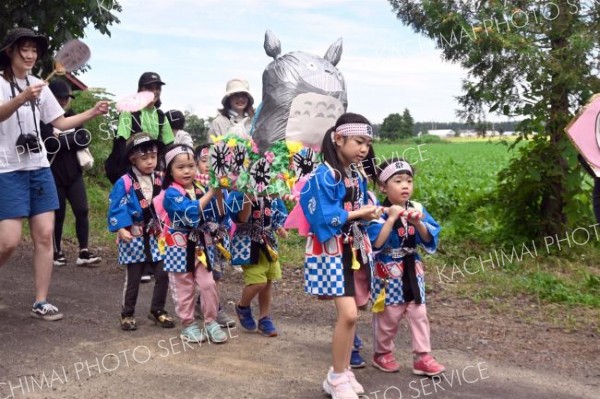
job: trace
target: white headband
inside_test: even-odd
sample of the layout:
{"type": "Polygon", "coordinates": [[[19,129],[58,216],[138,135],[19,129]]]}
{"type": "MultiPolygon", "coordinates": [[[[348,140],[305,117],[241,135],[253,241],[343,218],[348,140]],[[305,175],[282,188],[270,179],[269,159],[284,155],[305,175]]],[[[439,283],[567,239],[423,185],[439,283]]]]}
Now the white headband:
{"type": "Polygon", "coordinates": [[[335,132],[343,136],[366,136],[373,137],[373,131],[371,126],[367,124],[363,123],[349,123],[340,125],[336,128],[335,132]]]}
{"type": "Polygon", "coordinates": [[[209,155],[210,148],[209,147],[205,147],[200,150],[200,153],[199,157],[201,158],[209,155]]]}
{"type": "Polygon", "coordinates": [[[194,154],[192,149],[187,147],[179,145],[169,151],[165,154],[165,162],[167,167],[175,157],[180,154],[187,154],[191,156],[193,159],[194,155],[194,154]]]}
{"type": "Polygon", "coordinates": [[[402,171],[407,171],[412,177],[413,173],[411,166],[407,162],[403,161],[396,161],[386,166],[379,176],[379,180],[384,183],[391,177],[395,174],[402,171]]]}

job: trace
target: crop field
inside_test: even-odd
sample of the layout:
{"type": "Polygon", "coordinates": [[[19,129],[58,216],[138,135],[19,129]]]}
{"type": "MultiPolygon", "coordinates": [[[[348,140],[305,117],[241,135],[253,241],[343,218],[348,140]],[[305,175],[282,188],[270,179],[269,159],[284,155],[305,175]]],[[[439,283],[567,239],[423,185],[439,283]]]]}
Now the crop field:
{"type": "Polygon", "coordinates": [[[412,198],[423,203],[429,212],[440,221],[447,220],[460,207],[477,199],[484,197],[494,190],[496,183],[496,175],[507,163],[512,155],[507,146],[497,142],[478,141],[480,142],[437,143],[413,144],[376,144],[374,148],[376,155],[380,160],[387,159],[393,156],[402,156],[415,167],[415,191],[412,198]]]}

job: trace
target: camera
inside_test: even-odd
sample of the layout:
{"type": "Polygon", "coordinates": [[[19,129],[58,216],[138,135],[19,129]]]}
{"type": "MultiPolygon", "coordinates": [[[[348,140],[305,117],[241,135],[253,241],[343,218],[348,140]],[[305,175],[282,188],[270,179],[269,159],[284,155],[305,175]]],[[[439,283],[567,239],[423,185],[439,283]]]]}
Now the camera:
{"type": "Polygon", "coordinates": [[[37,135],[31,134],[20,134],[16,142],[16,146],[21,146],[25,148],[30,152],[37,153],[41,151],[41,146],[40,141],[37,135]]]}

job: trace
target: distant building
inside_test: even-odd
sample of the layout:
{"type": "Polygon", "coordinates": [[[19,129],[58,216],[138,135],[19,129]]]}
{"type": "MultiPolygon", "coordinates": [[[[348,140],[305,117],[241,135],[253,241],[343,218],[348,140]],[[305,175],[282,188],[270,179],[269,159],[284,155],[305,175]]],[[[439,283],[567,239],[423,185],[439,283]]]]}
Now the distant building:
{"type": "Polygon", "coordinates": [[[462,137],[477,137],[477,132],[474,130],[460,130],[459,132],[459,136],[462,137]]]}
{"type": "Polygon", "coordinates": [[[84,91],[88,89],[87,85],[86,85],[75,76],[68,72],[67,72],[65,76],[65,78],[69,83],[71,86],[73,91],[79,90],[84,91]]]}

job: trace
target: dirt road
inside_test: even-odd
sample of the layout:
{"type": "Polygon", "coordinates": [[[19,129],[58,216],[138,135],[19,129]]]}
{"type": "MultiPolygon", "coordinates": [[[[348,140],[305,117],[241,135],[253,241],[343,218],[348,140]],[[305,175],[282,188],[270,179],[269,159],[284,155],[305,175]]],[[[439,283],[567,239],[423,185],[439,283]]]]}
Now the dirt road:
{"type": "MultiPolygon", "coordinates": [[[[155,327],[146,317],[152,284],[143,285],[137,307],[139,330],[125,333],[117,326],[124,273],[115,264],[114,255],[104,251],[105,261],[96,269],[79,268],[71,264],[54,271],[50,298],[67,316],[60,322],[42,322],[28,316],[32,300],[31,246],[26,242],[0,272],[0,398],[326,398],[320,387],[330,360],[330,344],[334,313],[332,303],[313,300],[302,295],[301,271],[285,268],[284,280],[276,286],[274,316],[280,335],[272,339],[231,328],[229,342],[223,345],[188,345],[179,340],[179,329],[168,330],[155,327]]],[[[406,326],[402,330],[396,353],[404,367],[400,373],[385,374],[370,366],[355,373],[368,392],[361,399],[392,398],[600,398],[600,338],[592,331],[565,332],[531,318],[525,323],[519,313],[495,315],[468,300],[449,297],[442,289],[435,290],[428,298],[434,354],[449,370],[438,380],[422,378],[410,374],[410,343],[406,326]]],[[[241,277],[229,274],[222,295],[230,312],[240,292],[241,277]]],[[[366,313],[361,316],[359,331],[365,342],[364,357],[371,355],[370,316],[366,313]]],[[[169,298],[169,312],[174,311],[169,298]]]]}

